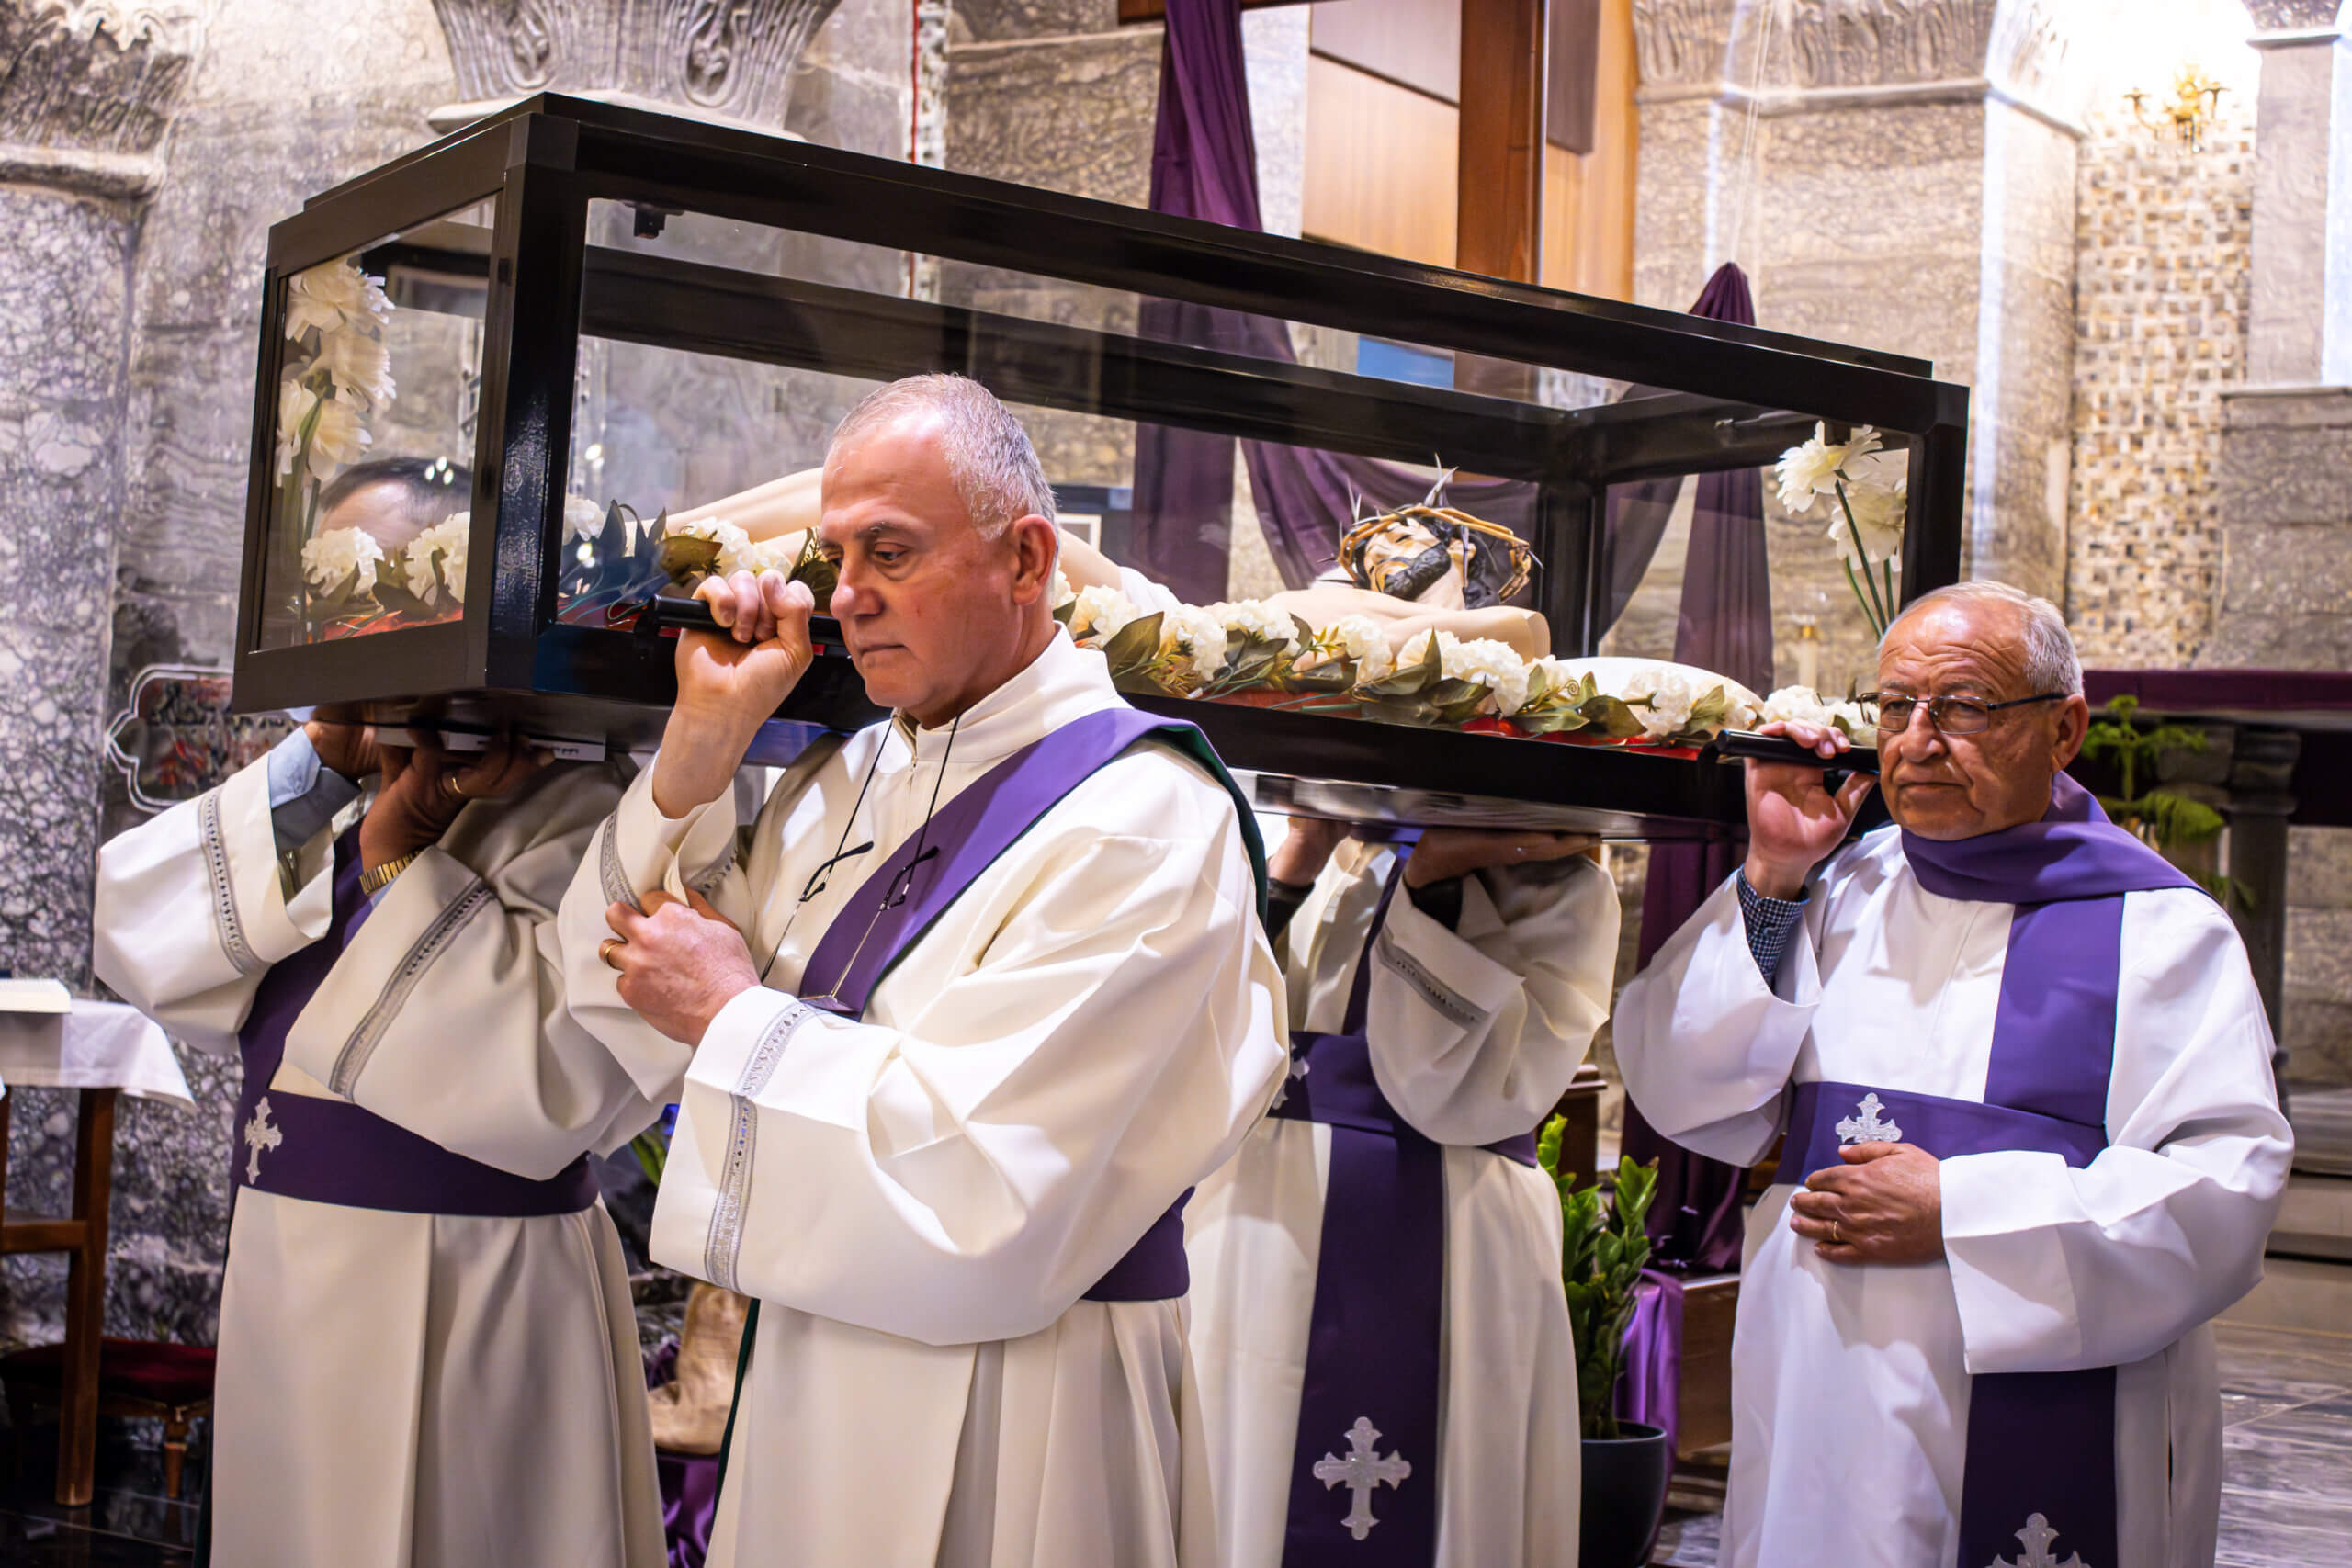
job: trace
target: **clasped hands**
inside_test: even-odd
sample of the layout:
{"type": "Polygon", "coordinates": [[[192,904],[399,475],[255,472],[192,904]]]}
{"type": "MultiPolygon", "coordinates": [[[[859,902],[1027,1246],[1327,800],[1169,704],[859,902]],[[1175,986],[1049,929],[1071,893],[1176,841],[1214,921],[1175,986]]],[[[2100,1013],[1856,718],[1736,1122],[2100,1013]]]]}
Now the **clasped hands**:
{"type": "Polygon", "coordinates": [[[1916,1145],[1880,1142],[1849,1145],[1840,1150],[1842,1164],[1814,1172],[1789,1202],[1791,1229],[1815,1243],[1815,1254],[1829,1262],[1900,1264],[1936,1261],[1945,1256],[1940,1216],[1939,1161],[1916,1145]]]}

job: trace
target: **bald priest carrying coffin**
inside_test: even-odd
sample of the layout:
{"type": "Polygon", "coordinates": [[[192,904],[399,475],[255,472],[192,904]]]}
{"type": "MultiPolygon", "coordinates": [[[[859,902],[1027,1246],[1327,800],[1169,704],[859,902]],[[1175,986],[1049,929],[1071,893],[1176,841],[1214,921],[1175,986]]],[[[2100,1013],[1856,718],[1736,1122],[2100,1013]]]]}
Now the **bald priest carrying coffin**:
{"type": "MultiPolygon", "coordinates": [[[[2054,607],[1999,584],[1973,582],[1925,596],[1894,622],[1880,649],[1878,707],[1883,777],[1894,825],[1838,849],[1868,779],[1829,795],[1817,768],[1748,764],[1749,859],[1627,987],[1616,1043],[1629,1092],[1659,1130],[1699,1153],[1747,1164],[1788,1134],[1774,1183],[1750,1216],[1735,1347],[1733,1465],[1724,1539],[1725,1564],[1834,1563],[1906,1568],[2077,1563],[2083,1568],[2183,1568],[2213,1561],[2222,1425],[2209,1321],[2255,1284],[2292,1150],[2268,1066],[2272,1039],[2239,937],[2216,902],[2105,815],[2061,770],[2081,749],[2089,717],[2073,644],[2054,607]]],[[[1793,724],[1788,735],[1830,757],[1843,739],[1793,724]]]]}
{"type": "Polygon", "coordinates": [[[797,761],[775,785],[741,854],[730,783],[756,730],[810,663],[808,590],[772,572],[704,586],[725,632],[681,639],[678,702],[656,761],[622,799],[558,915],[571,1011],[636,1083],[684,1082],[653,1227],[653,1258],[755,1298],[712,1543],[712,1563],[855,1568],[1148,1568],[1211,1561],[1215,1543],[1182,1324],[1184,1195],[1230,1155],[1270,1101],[1285,1066],[1281,979],[1257,920],[1262,863],[1252,821],[1196,730],[1136,713],[1053,621],[1054,505],[1026,434],[989,393],[960,377],[926,377],[880,389],[843,420],[824,467],[820,544],[841,573],[831,604],[870,695],[895,717],[797,761]]]}

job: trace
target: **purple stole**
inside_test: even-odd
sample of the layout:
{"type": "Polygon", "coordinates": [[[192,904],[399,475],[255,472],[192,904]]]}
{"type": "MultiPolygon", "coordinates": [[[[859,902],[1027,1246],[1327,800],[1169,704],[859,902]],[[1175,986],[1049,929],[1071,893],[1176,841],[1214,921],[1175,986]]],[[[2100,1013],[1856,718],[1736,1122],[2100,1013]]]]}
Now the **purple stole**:
{"type": "Polygon", "coordinates": [[[577,1213],[596,1201],[597,1188],[584,1155],[551,1179],[535,1180],[470,1160],[343,1100],[269,1092],[291,1026],[327,976],[370,907],[361,889],[356,831],[345,833],[334,843],[332,916],[325,936],[270,968],[259,984],[239,1037],[244,1077],[236,1109],[232,1159],[232,1187],[250,1187],[280,1196],[343,1206],[432,1214],[525,1217],[577,1213]]]}
{"type": "MultiPolygon", "coordinates": [[[[1250,808],[1196,727],[1121,706],[1083,715],[1015,753],[963,791],[891,853],[842,906],[804,967],[799,988],[803,1002],[850,1020],[860,1019],[875,987],[966,889],[1076,786],[1137,741],[1149,738],[1171,745],[1203,764],[1233,795],[1262,897],[1263,866],[1250,808]]],[[[1164,1300],[1183,1296],[1189,1286],[1182,1217],[1188,1189],[1083,1299],[1102,1301],[1164,1300]]]]}
{"type": "MultiPolygon", "coordinates": [[[[1329,1126],[1330,1155],[1283,1555],[1283,1568],[1425,1568],[1434,1558],[1437,1535],[1440,1378],[1446,1234],[1442,1147],[1413,1128],[1385,1100],[1372,1068],[1365,1016],[1374,952],[1417,830],[1396,837],[1397,852],[1370,924],[1340,1033],[1293,1032],[1294,1075],[1271,1115],[1329,1126]]],[[[1487,1147],[1531,1167],[1537,1163],[1532,1132],[1487,1147]]]]}
{"type": "MultiPolygon", "coordinates": [[[[2124,895],[2198,885],[2131,834],[2110,823],[2091,795],[2062,773],[2043,820],[1974,839],[1941,843],[1904,833],[1904,852],[1923,887],[1947,898],[2015,904],[1982,1103],[1851,1083],[1819,1081],[1795,1085],[1786,1143],[1774,1181],[1802,1185],[1812,1172],[1838,1164],[1844,1144],[1899,1140],[1942,1158],[2009,1149],[2055,1153],[2080,1168],[2108,1145],[2104,1121],[2113,1059],[2124,895]]],[[[2019,1540],[2051,1530],[2059,1553],[2077,1554],[2086,1568],[2120,1568],[2114,1447],[2116,1369],[2109,1367],[2065,1371],[1974,1375],[1970,1382],[1959,1562],[1966,1568],[2018,1556],[2019,1540]]]]}
{"type": "MultiPolygon", "coordinates": [[[[842,906],[804,967],[799,988],[802,1002],[852,1021],[861,1019],[874,989],[963,891],[1076,786],[1140,739],[1154,739],[1192,757],[1221,783],[1234,800],[1252,865],[1262,919],[1265,881],[1264,861],[1251,808],[1197,727],[1122,706],[1082,715],[1011,756],[958,794],[919,831],[899,844],[842,906]]],[[[1167,1300],[1183,1296],[1190,1287],[1182,1219],[1189,1188],[1139,1236],[1126,1254],[1080,1298],[1103,1302],[1167,1300]]],[[[754,1346],[761,1303],[754,1298],[748,1311],[735,1384],[737,1408],[754,1346]]],[[[730,1454],[734,1412],[731,1408],[718,1458],[722,1479],[730,1454]]]]}

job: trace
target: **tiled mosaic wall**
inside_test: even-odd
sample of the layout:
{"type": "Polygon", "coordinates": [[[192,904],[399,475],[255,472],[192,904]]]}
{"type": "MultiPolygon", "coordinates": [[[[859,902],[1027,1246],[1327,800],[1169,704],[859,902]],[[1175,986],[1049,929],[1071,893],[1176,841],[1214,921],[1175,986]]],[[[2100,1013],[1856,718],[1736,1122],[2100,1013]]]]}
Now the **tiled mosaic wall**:
{"type": "Polygon", "coordinates": [[[2096,109],[2079,158],[2074,400],[2066,608],[2086,664],[2118,668],[2193,663],[2210,630],[2221,562],[2218,474],[2223,387],[2244,380],[2254,167],[2253,94],[2224,95],[2225,120],[2204,152],[2183,155],[2157,146],[2123,107],[2096,109]]]}

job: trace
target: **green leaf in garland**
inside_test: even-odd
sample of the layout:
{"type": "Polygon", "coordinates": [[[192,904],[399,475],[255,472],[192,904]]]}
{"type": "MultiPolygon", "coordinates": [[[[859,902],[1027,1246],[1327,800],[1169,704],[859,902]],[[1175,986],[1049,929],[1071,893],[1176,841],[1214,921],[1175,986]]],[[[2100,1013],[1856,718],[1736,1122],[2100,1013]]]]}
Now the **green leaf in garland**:
{"type": "Polygon", "coordinates": [[[828,606],[839,581],[839,567],[820,551],[814,529],[806,534],[799,556],[788,575],[789,580],[807,583],[820,613],[828,606]]]}
{"type": "Polygon", "coordinates": [[[716,570],[720,551],[719,543],[716,540],[664,534],[662,538],[660,565],[673,584],[689,589],[716,570]]]}
{"type": "Polygon", "coordinates": [[[1423,658],[1414,665],[1399,669],[1383,679],[1362,685],[1358,690],[1369,699],[1381,700],[1419,695],[1442,678],[1442,661],[1437,639],[1433,637],[1428,639],[1423,658]]]}
{"type": "Polygon", "coordinates": [[[1161,613],[1154,613],[1129,623],[1105,643],[1102,649],[1114,680],[1142,671],[1158,654],[1161,639],[1163,616],[1161,613]]]}
{"type": "Polygon", "coordinates": [[[1578,705],[1577,711],[1605,736],[1613,739],[1629,739],[1642,735],[1645,731],[1640,720],[1623,701],[1613,696],[1596,694],[1587,698],[1578,705]]]}

